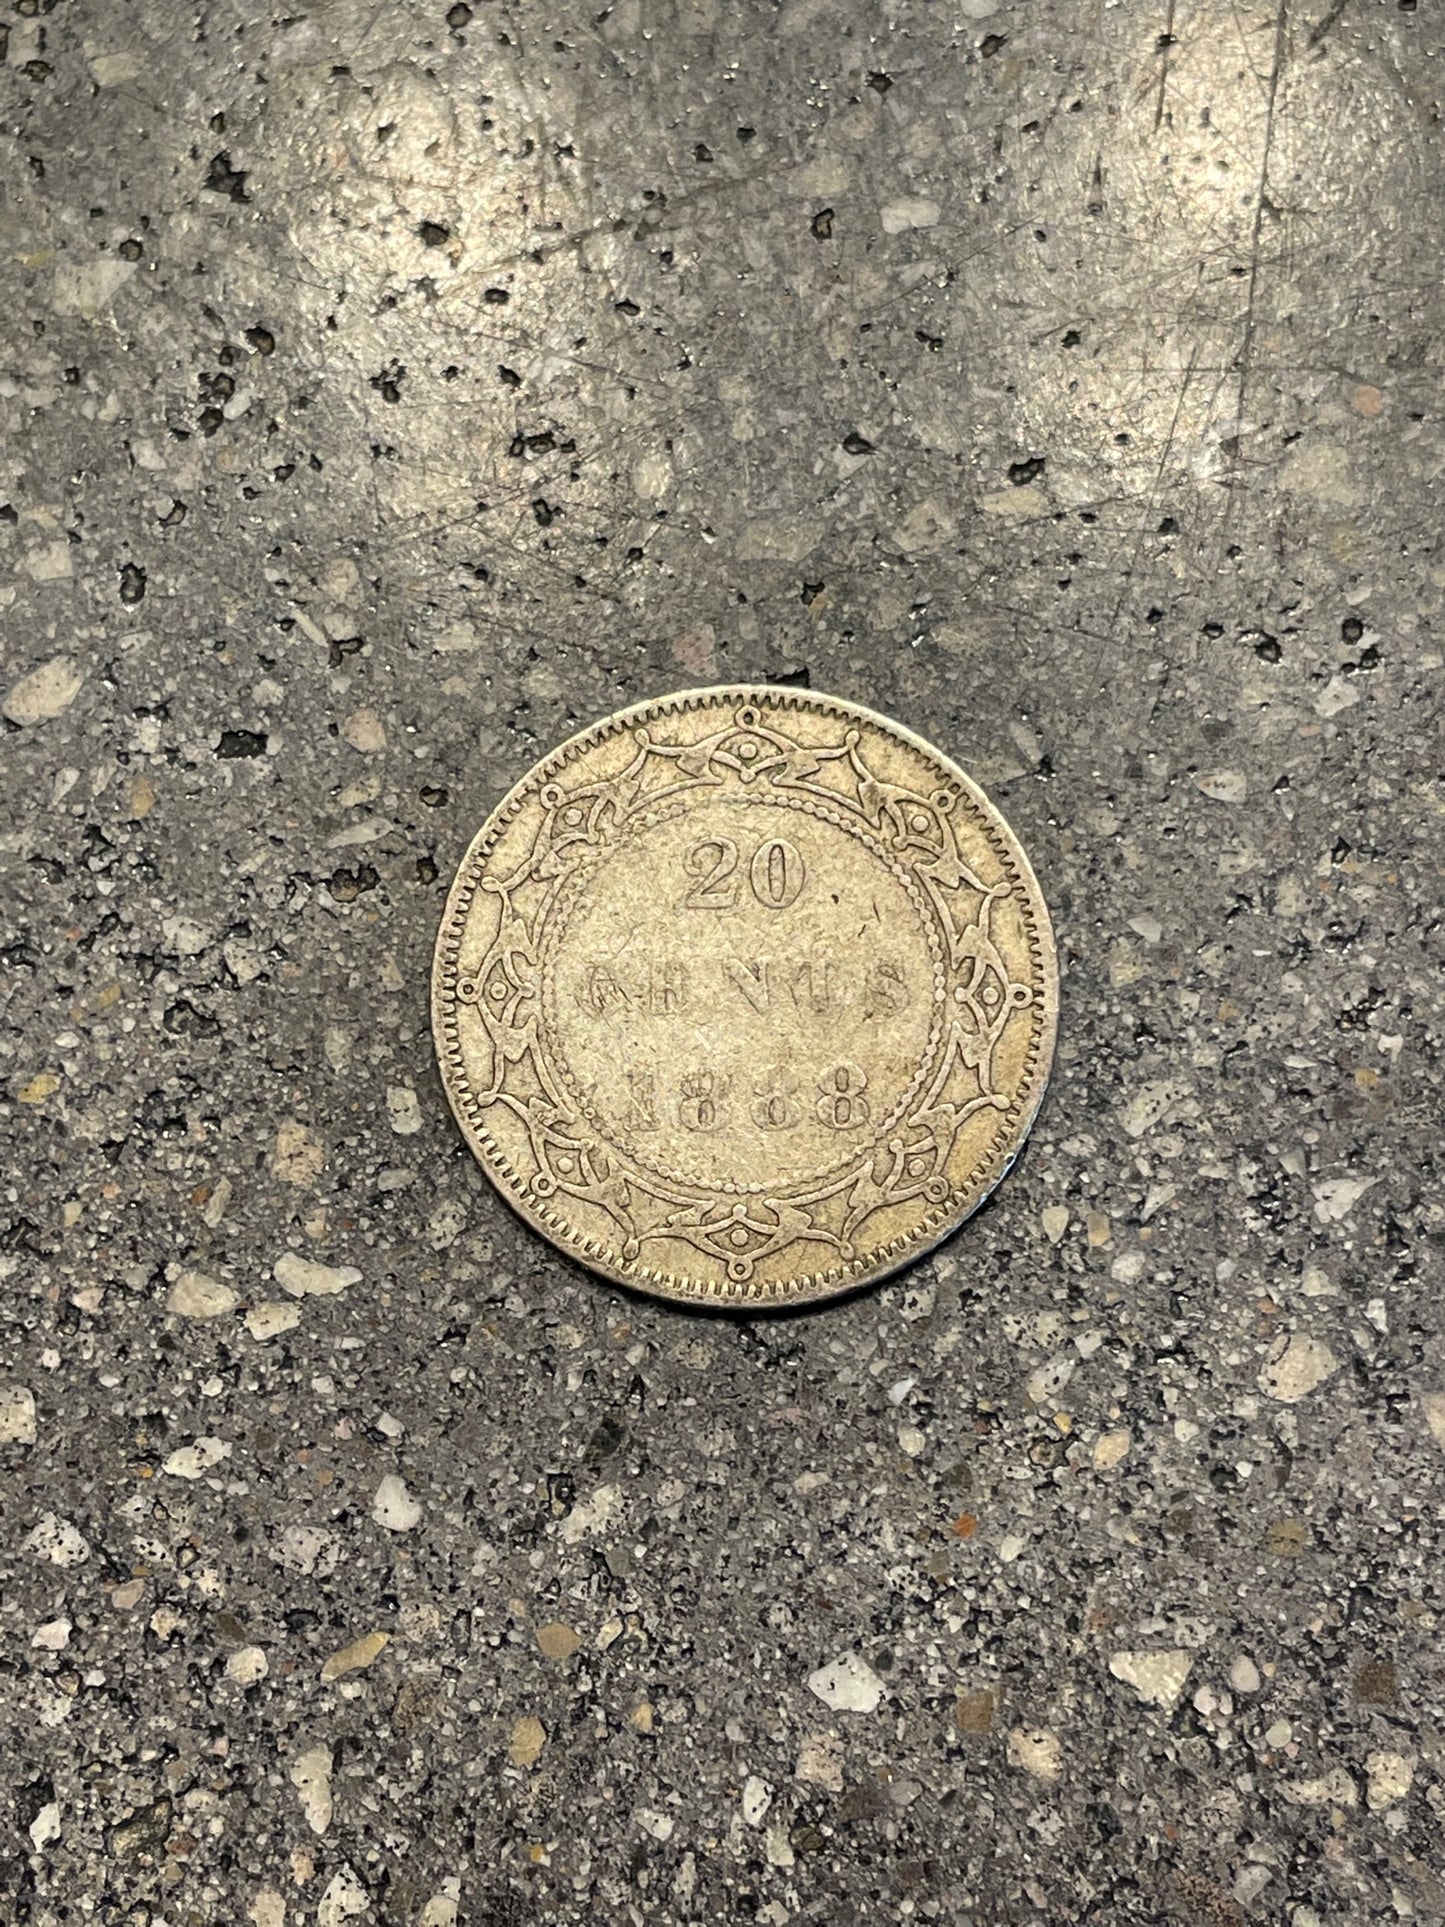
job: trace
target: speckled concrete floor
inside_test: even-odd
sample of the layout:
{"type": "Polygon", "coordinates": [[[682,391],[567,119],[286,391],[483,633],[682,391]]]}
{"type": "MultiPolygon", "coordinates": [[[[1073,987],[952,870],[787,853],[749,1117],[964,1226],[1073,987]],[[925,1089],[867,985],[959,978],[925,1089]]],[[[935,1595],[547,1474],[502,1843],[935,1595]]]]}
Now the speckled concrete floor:
{"type": "Polygon", "coordinates": [[[5,735],[0,1687],[5,1923],[693,1923],[1443,1921],[1440,1531],[1445,1412],[1440,1296],[1441,219],[1440,20],[1404,0],[1167,4],[658,0],[527,5],[13,0],[0,27],[0,557],[5,735]],[[461,1149],[429,1058],[425,977],[445,880],[486,810],[546,746],[618,704],[689,682],[801,676],[899,715],[979,775],[1019,828],[1053,903],[1067,975],[1058,1076],[1028,1155],[992,1205],[936,1258],[888,1288],[806,1318],[712,1322],[631,1299],[574,1271],[507,1216],[461,1149]]]}

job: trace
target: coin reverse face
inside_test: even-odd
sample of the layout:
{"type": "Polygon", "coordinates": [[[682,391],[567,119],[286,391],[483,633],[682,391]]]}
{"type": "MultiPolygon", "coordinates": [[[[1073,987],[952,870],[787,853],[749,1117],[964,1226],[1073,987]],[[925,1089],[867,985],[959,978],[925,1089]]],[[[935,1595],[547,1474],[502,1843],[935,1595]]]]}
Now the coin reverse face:
{"type": "Polygon", "coordinates": [[[814,1301],[876,1280],[928,1250],[967,1217],[1008,1169],[1035,1115],[1050,1067],[1057,1020],[1057,968],[1047,908],[1017,839],[981,791],[942,755],[895,723],[853,704],[797,689],[762,686],[693,690],[617,713],[552,751],[500,803],[468,849],[448,898],[433,971],[434,1033],[448,1098],[474,1154],[509,1204],[560,1248],[608,1278],[696,1306],[763,1309],[814,1301]]]}

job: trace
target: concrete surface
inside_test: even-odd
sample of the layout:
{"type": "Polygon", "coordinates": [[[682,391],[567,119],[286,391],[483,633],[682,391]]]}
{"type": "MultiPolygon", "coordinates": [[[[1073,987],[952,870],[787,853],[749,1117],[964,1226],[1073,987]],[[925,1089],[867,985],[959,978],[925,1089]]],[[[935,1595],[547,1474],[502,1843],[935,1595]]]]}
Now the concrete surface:
{"type": "Polygon", "coordinates": [[[6,1923],[895,1922],[1364,1923],[1443,1920],[1440,1525],[1445,1389],[1440,1327],[1441,32],[1437,9],[1371,0],[1218,4],[629,0],[585,6],[18,0],[4,9],[0,438],[5,960],[0,1883],[6,1923]],[[808,1318],[715,1322],[635,1301],[574,1271],[507,1216],[463,1154],[428,1056],[426,967],[446,877],[487,809],[548,744],[621,703],[692,681],[798,675],[896,714],[972,768],[1013,819],[1052,899],[1066,970],[1062,1059],[1030,1152],[981,1219],[898,1284],[808,1318]]]}

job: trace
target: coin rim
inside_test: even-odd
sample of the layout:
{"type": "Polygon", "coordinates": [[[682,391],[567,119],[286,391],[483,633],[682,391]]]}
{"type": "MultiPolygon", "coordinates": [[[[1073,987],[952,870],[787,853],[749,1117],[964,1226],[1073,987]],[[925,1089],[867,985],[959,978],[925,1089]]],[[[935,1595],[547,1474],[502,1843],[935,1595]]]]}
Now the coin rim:
{"type": "Polygon", "coordinates": [[[1059,1023],[1059,972],[1052,918],[1030,861],[1008,819],[982,788],[937,747],[896,719],[849,699],[791,685],[715,684],[677,691],[626,706],[572,734],[537,760],[495,805],[468,844],[449,888],[434,946],[431,979],[431,1025],[438,1070],[451,1112],[481,1170],[506,1205],[555,1249],[613,1283],[676,1304],[709,1311],[757,1313],[785,1311],[842,1297],[869,1287],[911,1265],[946,1241],[973,1215],[1009,1173],[1033,1127],[1051,1077],[1059,1023]],[[822,711],[870,725],[905,742],[946,773],[1005,834],[1031,900],[1040,938],[1045,1019],[1036,1050],[1033,1089],[997,1168],[966,1193],[962,1205],[939,1226],[929,1227],[869,1268],[839,1280],[823,1278],[809,1288],[772,1284],[767,1296],[752,1300],[718,1294],[712,1286],[627,1267],[587,1248],[583,1234],[547,1221],[510,1187],[485,1140],[466,1117],[443,1047],[444,1008],[457,1002],[454,970],[449,983],[444,954],[462,893],[474,890],[483,866],[482,845],[521,809],[530,791],[555,777],[583,751],[649,718],[726,703],[822,711]]]}

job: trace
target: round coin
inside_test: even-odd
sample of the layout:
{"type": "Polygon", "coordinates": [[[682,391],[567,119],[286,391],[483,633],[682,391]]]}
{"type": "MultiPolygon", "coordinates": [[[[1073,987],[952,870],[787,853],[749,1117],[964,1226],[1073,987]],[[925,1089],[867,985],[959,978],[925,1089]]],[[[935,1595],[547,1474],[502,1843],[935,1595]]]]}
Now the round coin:
{"type": "Polygon", "coordinates": [[[1057,1021],[1057,968],[1048,913],[1027,859],[1001,814],[952,762],[898,724],[857,705],[793,688],[739,686],[689,691],[619,712],[553,750],[499,804],[468,849],[448,899],[434,957],[433,1024],[443,1081],[463,1134],[492,1182],[526,1221],[583,1264],[626,1285],[705,1307],[775,1309],[852,1290],[903,1266],[953,1231],[1006,1173],[1031,1125],[1049,1073],[1057,1021]]]}

